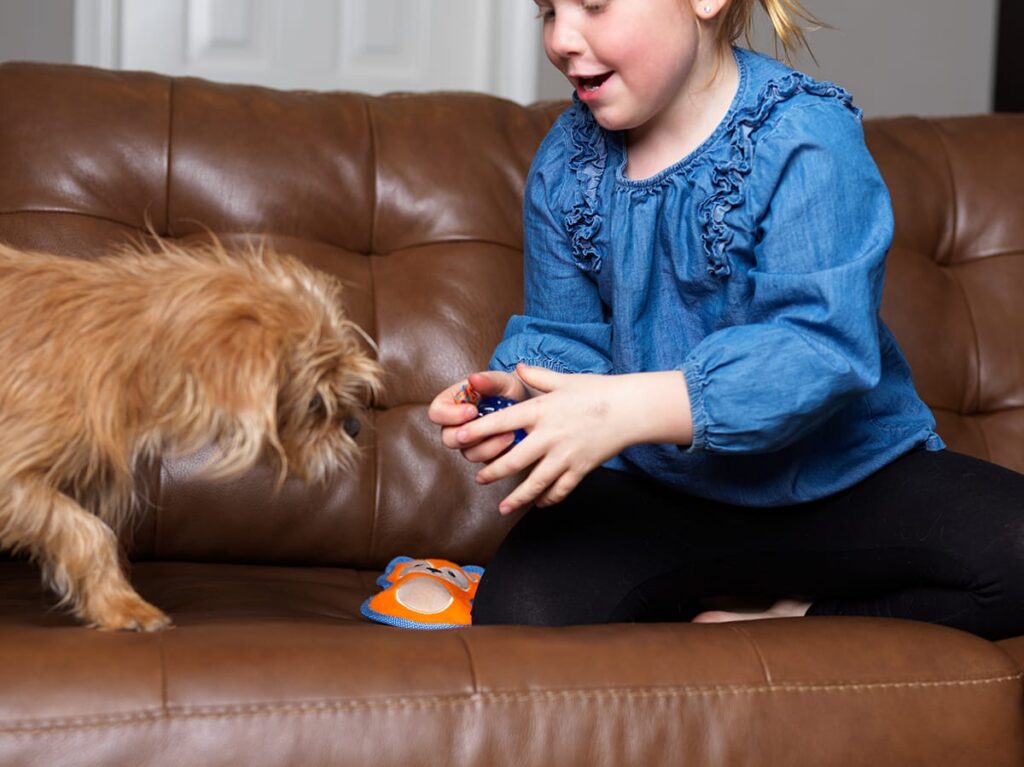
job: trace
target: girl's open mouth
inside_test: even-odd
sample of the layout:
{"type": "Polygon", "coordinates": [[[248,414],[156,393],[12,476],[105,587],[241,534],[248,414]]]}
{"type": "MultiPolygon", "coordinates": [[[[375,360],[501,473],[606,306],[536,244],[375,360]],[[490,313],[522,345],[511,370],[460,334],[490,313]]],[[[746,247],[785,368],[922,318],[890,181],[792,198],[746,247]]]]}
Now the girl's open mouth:
{"type": "Polygon", "coordinates": [[[576,77],[577,90],[581,98],[596,95],[603,85],[613,73],[610,71],[594,76],[580,77],[576,77]]]}

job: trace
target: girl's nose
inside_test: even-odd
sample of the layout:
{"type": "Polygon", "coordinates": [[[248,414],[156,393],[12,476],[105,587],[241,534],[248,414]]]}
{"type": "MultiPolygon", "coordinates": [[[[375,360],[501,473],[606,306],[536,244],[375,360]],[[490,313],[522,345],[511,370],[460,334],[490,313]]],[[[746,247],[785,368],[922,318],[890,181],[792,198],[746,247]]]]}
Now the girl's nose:
{"type": "Polygon", "coordinates": [[[561,58],[569,58],[583,53],[584,43],[583,37],[576,25],[572,24],[570,19],[556,18],[549,27],[547,45],[549,53],[561,58]]]}

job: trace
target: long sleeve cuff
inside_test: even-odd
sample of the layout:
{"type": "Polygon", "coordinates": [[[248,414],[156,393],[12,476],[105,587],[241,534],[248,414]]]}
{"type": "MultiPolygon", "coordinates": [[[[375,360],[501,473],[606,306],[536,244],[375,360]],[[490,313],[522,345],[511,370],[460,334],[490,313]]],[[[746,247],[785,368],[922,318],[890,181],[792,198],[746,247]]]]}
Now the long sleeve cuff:
{"type": "Polygon", "coordinates": [[[490,369],[512,372],[517,363],[544,367],[560,373],[588,373],[605,374],[611,372],[612,366],[605,349],[610,345],[610,329],[608,325],[599,323],[574,324],[553,322],[516,314],[511,318],[506,329],[505,336],[495,350],[489,363],[490,369]]]}
{"type": "Polygon", "coordinates": [[[704,397],[705,379],[696,359],[690,358],[683,364],[682,369],[689,396],[692,424],[692,439],[690,445],[685,448],[686,452],[698,452],[706,449],[707,441],[706,433],[707,429],[707,417],[704,397]]]}

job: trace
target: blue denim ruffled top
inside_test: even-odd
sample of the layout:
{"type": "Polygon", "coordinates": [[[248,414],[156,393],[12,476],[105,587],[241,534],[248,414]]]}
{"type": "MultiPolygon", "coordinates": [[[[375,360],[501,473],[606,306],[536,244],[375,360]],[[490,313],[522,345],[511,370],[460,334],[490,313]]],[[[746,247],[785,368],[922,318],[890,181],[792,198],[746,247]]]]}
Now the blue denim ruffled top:
{"type": "Polygon", "coordinates": [[[523,315],[512,316],[489,367],[511,371],[518,361],[562,371],[613,374],[680,369],[685,376],[693,417],[693,444],[631,446],[607,465],[650,475],[686,493],[744,506],[778,506],[810,501],[849,487],[912,448],[942,449],[932,414],[916,394],[905,358],[878,314],[886,256],[894,226],[889,194],[864,143],[859,111],[843,89],[799,73],[770,58],[736,48],[740,84],[728,112],[712,134],[689,155],[648,179],[629,180],[624,135],[603,130],[578,100],[559,117],[539,149],[528,176],[525,203],[525,301],[523,315]]]}

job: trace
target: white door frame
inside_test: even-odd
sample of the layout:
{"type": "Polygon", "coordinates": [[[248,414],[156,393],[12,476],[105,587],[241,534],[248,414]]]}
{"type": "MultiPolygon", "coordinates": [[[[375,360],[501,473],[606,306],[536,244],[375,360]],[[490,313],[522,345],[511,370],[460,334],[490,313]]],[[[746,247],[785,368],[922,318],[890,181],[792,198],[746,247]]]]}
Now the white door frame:
{"type": "MultiPolygon", "coordinates": [[[[536,100],[540,34],[538,27],[522,9],[525,0],[463,0],[468,3],[488,4],[491,8],[485,33],[490,42],[490,71],[487,92],[526,104],[536,100]]],[[[120,44],[122,0],[75,0],[74,45],[74,61],[78,64],[114,69],[122,68],[120,44]]],[[[146,0],[157,3],[162,0],[146,0]]]]}
{"type": "Polygon", "coordinates": [[[113,69],[120,67],[119,33],[120,21],[120,0],[75,0],[74,15],[74,62],[78,64],[113,69]]]}

